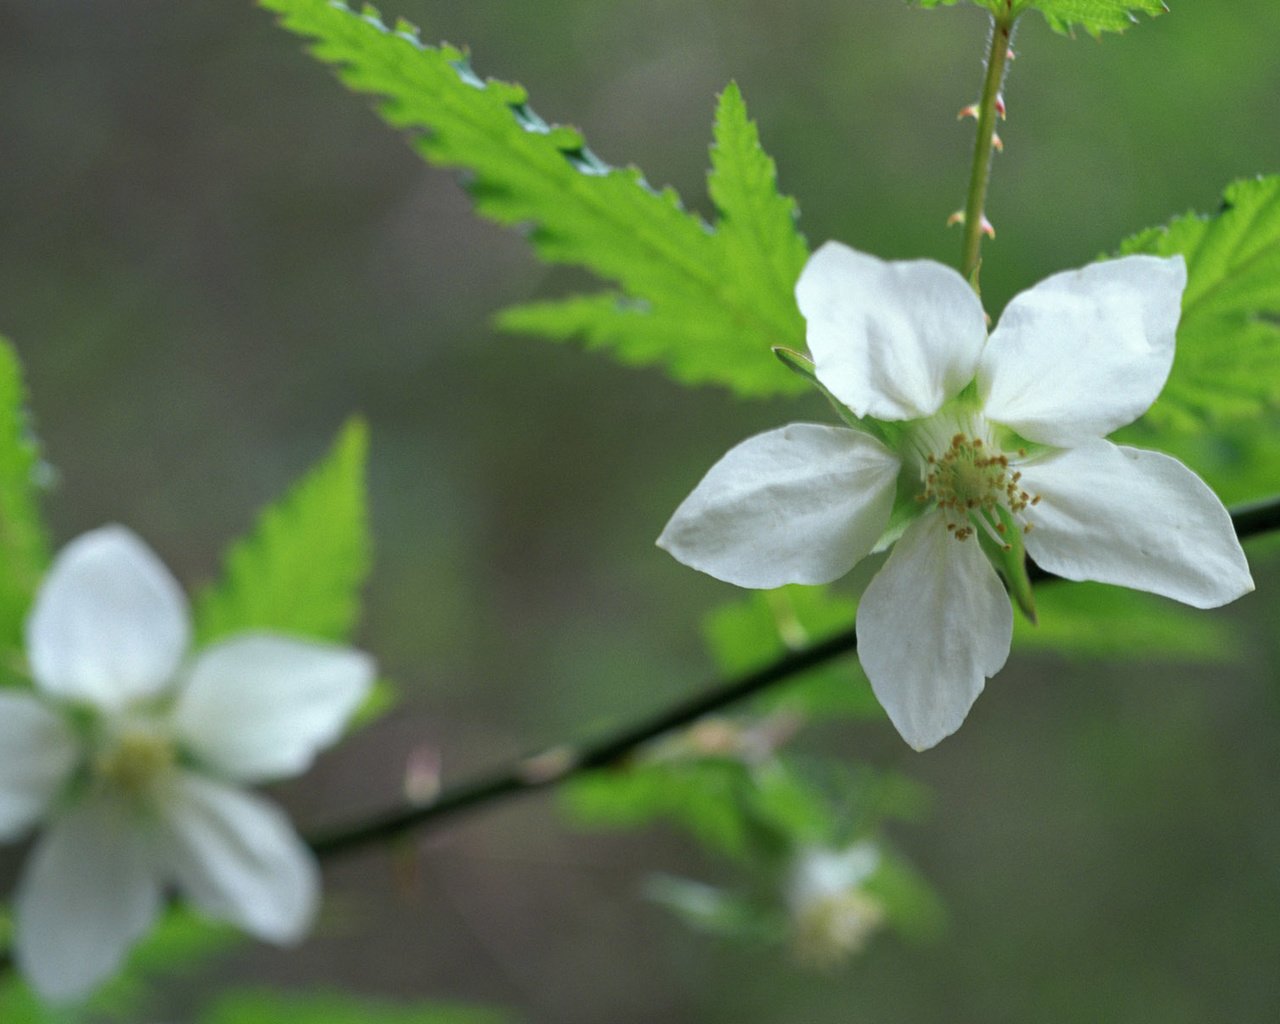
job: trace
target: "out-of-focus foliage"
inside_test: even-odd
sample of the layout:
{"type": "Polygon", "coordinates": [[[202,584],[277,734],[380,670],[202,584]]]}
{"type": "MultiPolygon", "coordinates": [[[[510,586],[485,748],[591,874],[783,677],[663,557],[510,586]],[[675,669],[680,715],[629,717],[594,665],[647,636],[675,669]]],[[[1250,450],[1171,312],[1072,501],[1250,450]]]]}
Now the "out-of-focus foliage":
{"type": "Polygon", "coordinates": [[[833,826],[827,803],[811,784],[782,761],[772,758],[754,765],[735,757],[711,755],[703,746],[713,729],[695,729],[667,740],[646,760],[619,768],[596,771],[570,783],[564,793],[564,805],[580,823],[596,827],[633,827],[661,820],[674,821],[717,854],[745,861],[764,854],[775,857],[787,851],[790,841],[814,843],[825,841],[833,826]]]}
{"type": "Polygon", "coordinates": [[[201,1024],[353,1024],[512,1024],[514,1018],[499,1010],[451,1004],[424,1003],[420,1004],[394,1004],[387,1001],[359,998],[335,992],[301,995],[257,991],[235,993],[223,997],[199,1018],[201,1024]]]}
{"type": "Polygon", "coordinates": [[[1280,176],[1235,181],[1225,190],[1221,209],[1211,217],[1191,213],[1123,241],[1122,254],[1149,253],[1164,256],[1183,255],[1187,261],[1188,279],[1178,333],[1176,359],[1167,385],[1146,417],[1157,426],[1167,424],[1184,432],[1213,421],[1258,414],[1280,404],[1280,176]]]}
{"type": "MultiPolygon", "coordinates": [[[[726,755],[710,756],[704,747],[725,739],[730,723],[711,720],[655,745],[643,761],[617,769],[594,772],[567,785],[563,803],[581,825],[596,828],[636,827],[661,820],[678,825],[710,851],[733,861],[739,878],[728,888],[662,874],[646,882],[645,893],[703,932],[753,941],[774,942],[788,933],[788,873],[804,850],[839,849],[879,835],[886,820],[919,821],[930,801],[924,789],[904,776],[853,766],[825,766],[762,753],[757,763],[726,755]]],[[[879,853],[877,867],[866,883],[891,926],[909,940],[937,938],[945,916],[940,900],[923,877],[907,861],[873,838],[879,853]]]]}
{"type": "Polygon", "coordinates": [[[23,621],[38,580],[48,561],[48,544],[38,505],[39,450],[27,420],[27,398],[19,362],[9,341],[0,336],[0,649],[7,659],[21,657],[23,621]]]}
{"type": "Polygon", "coordinates": [[[203,644],[242,630],[263,629],[333,641],[347,640],[358,620],[361,590],[371,565],[371,543],[366,514],[365,463],[368,444],[367,428],[361,419],[353,419],[344,426],[330,452],[280,500],[262,511],[251,534],[232,545],[226,557],[223,578],[199,596],[195,613],[198,640],[203,644]]]}
{"type": "MultiPolygon", "coordinates": [[[[971,0],[976,4],[998,14],[1010,13],[1017,16],[1029,10],[1038,10],[1056,31],[1067,33],[1078,27],[1095,37],[1106,31],[1118,32],[1123,31],[1136,21],[1135,12],[1157,15],[1168,10],[1163,0],[1011,0],[971,0]]],[[[927,8],[958,4],[962,0],[913,0],[920,5],[927,8]]]]}
{"type": "Polygon", "coordinates": [[[749,895],[696,880],[663,874],[654,874],[644,881],[644,896],[673,912],[690,927],[707,934],[733,939],[774,943],[783,941],[787,933],[786,919],[781,906],[751,899],[749,895]]]}
{"type": "Polygon", "coordinates": [[[796,345],[804,330],[791,291],[807,250],[796,228],[794,203],[776,192],[773,162],[762,152],[736,85],[725,90],[719,107],[710,191],[723,216],[716,230],[684,210],[676,193],[651,189],[637,168],[613,168],[598,160],[575,129],[545,124],[528,105],[526,92],[516,84],[477,78],[461,50],[424,46],[405,22],[387,30],[370,9],[362,16],[326,0],[264,0],[290,30],[315,39],[314,55],[336,66],[349,88],[384,98],[379,110],[391,125],[420,132],[416,148],[430,162],[471,171],[468,186],[479,213],[504,224],[523,226],[543,260],[579,265],[620,286],[623,291],[518,307],[501,318],[503,327],[559,338],[581,337],[632,364],[658,364],[684,383],[719,383],[747,396],[803,392],[803,383],[781,370],[771,355],[772,345],[796,345]]]}
{"type": "Polygon", "coordinates": [[[174,909],[169,911],[147,937],[134,948],[123,971],[102,988],[87,1003],[55,1006],[40,1001],[16,972],[9,972],[0,982],[0,1020],[7,1024],[129,1024],[145,1014],[157,979],[174,977],[206,964],[218,954],[227,951],[242,939],[231,927],[210,921],[186,910],[174,909]]]}
{"type": "Polygon", "coordinates": [[[1229,623],[1160,597],[1102,584],[1062,582],[1036,588],[1038,620],[1034,625],[1021,616],[1015,616],[1014,628],[1015,648],[1042,649],[1095,658],[1228,661],[1238,649],[1229,623]]]}
{"type": "MultiPolygon", "coordinates": [[[[711,612],[704,623],[704,635],[718,667],[726,675],[744,674],[774,660],[791,650],[799,649],[853,627],[857,603],[824,587],[788,586],[771,591],[752,592],[711,612]]],[[[884,715],[854,657],[849,657],[802,673],[758,698],[755,704],[759,709],[812,718],[835,716],[880,718],[884,715]]]]}

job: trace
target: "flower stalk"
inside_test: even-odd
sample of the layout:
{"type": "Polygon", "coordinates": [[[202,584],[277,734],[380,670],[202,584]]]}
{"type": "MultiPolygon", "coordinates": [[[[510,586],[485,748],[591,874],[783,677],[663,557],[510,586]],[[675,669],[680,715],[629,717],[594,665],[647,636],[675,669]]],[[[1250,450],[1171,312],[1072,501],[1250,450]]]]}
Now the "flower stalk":
{"type": "Polygon", "coordinates": [[[1006,0],[1003,13],[993,15],[990,45],[982,94],[975,110],[977,122],[976,137],[968,194],[962,223],[964,234],[960,273],[978,290],[978,273],[980,268],[982,236],[990,227],[985,211],[993,151],[996,147],[996,119],[1005,115],[1001,90],[1011,50],[1016,15],[1012,13],[1012,0],[1006,0]]]}

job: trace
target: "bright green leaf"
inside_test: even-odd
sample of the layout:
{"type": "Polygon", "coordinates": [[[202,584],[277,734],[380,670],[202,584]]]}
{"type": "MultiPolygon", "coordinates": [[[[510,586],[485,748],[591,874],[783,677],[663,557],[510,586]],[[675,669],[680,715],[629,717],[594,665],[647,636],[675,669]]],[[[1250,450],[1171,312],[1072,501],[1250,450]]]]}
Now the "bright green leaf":
{"type": "Polygon", "coordinates": [[[395,1004],[382,1000],[361,999],[338,993],[296,995],[258,991],[237,993],[225,996],[199,1018],[201,1024],[353,1024],[508,1024],[513,1018],[498,1010],[449,1004],[395,1004]]]}
{"type": "Polygon", "coordinates": [[[762,313],[767,308],[775,337],[772,345],[787,344],[804,335],[804,325],[793,296],[795,283],[808,257],[808,246],[797,230],[798,211],[794,200],[777,192],[775,163],[762,149],[756,124],[750,120],[739,87],[731,82],[721,95],[716,115],[708,189],[719,214],[715,239],[723,263],[717,271],[729,279],[741,304],[759,303],[762,313]]]}
{"type": "MultiPolygon", "coordinates": [[[[1029,10],[1038,10],[1054,30],[1068,34],[1077,27],[1096,37],[1105,31],[1122,32],[1137,20],[1136,13],[1143,13],[1153,16],[1166,12],[1168,8],[1162,0],[972,0],[975,4],[989,10],[995,15],[1017,17],[1029,10]]],[[[954,5],[961,0],[913,0],[919,5],[928,8],[954,5]]]]}
{"type": "Polygon", "coordinates": [[[1077,26],[1095,37],[1106,31],[1121,32],[1137,21],[1136,13],[1144,13],[1153,17],[1169,10],[1163,0],[1028,0],[1025,8],[1038,10],[1056,31],[1068,33],[1077,26]]]}
{"type": "Polygon", "coordinates": [[[347,640],[355,626],[360,608],[359,594],[372,560],[366,512],[365,469],[368,430],[362,420],[353,419],[344,426],[330,452],[280,500],[263,510],[251,534],[232,545],[226,557],[222,579],[200,595],[195,607],[198,640],[202,644],[245,629],[264,629],[331,641],[347,640]]]}
{"type": "Polygon", "coordinates": [[[38,448],[29,427],[26,408],[26,394],[17,355],[8,341],[0,336],[0,649],[21,652],[23,623],[36,586],[48,562],[48,544],[38,507],[40,463],[38,448]]]}
{"type": "Polygon", "coordinates": [[[1280,176],[1236,181],[1226,189],[1220,212],[1208,217],[1192,213],[1127,239],[1121,246],[1121,254],[1144,253],[1185,256],[1188,274],[1173,370],[1162,394],[1144,420],[1151,425],[1189,431],[1215,420],[1252,415],[1280,406],[1280,176]]]}
{"type": "Polygon", "coordinates": [[[613,168],[593,155],[576,129],[548,125],[531,110],[521,86],[476,77],[461,50],[423,45],[408,25],[387,29],[373,13],[360,15],[327,0],[263,0],[264,6],[281,13],[284,27],[315,40],[312,53],[335,66],[348,88],[381,98],[380,113],[392,126],[415,132],[417,151],[434,164],[468,170],[468,185],[480,215],[524,229],[542,259],[585,267],[617,288],[610,293],[538,303],[506,312],[498,320],[503,328],[587,341],[632,364],[660,365],[683,383],[718,383],[745,395],[801,394],[805,383],[782,370],[771,355],[773,345],[801,346],[804,328],[791,292],[807,252],[794,223],[794,204],[776,192],[773,162],[763,153],[736,86],[727,87],[719,105],[710,189],[722,217],[716,230],[685,210],[674,192],[653,190],[636,168],[613,168]]]}

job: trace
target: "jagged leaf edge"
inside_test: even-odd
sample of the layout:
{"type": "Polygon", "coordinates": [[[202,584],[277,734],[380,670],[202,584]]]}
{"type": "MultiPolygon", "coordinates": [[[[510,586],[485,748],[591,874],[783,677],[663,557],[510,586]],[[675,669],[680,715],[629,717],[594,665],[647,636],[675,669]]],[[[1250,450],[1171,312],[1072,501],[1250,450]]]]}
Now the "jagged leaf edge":
{"type": "MultiPolygon", "coordinates": [[[[467,53],[451,47],[432,48],[422,43],[416,28],[403,20],[388,28],[375,8],[366,6],[359,15],[337,0],[258,0],[263,6],[278,13],[285,28],[318,41],[310,49],[319,60],[351,69],[351,54],[336,46],[310,18],[322,9],[330,15],[345,15],[381,33],[402,40],[422,52],[436,52],[449,61],[460,81],[481,92],[489,92],[506,107],[515,123],[526,133],[546,139],[573,170],[584,179],[622,177],[661,202],[653,210],[676,211],[702,234],[714,235],[702,220],[685,211],[676,193],[670,189],[659,191],[651,187],[636,168],[613,168],[594,155],[576,129],[548,125],[529,106],[524,88],[492,79],[482,80],[472,71],[467,53]]],[[[764,356],[764,349],[779,342],[795,343],[783,332],[761,347],[761,371],[744,377],[739,360],[722,360],[720,368],[710,371],[676,358],[675,377],[687,383],[717,383],[748,397],[803,393],[804,385],[785,374],[778,374],[764,356]]],[[[479,212],[508,224],[501,213],[501,187],[493,188],[479,178],[469,184],[479,212]]],[[[596,344],[608,345],[624,334],[629,337],[635,333],[604,326],[579,334],[596,344]]],[[[544,259],[566,261],[555,252],[554,242],[535,225],[528,233],[544,259]]],[[[404,128],[411,122],[397,116],[398,98],[385,95],[381,113],[394,126],[404,128]]],[[[658,363],[662,358],[639,347],[642,354],[622,355],[623,362],[658,363]]],[[[705,267],[696,260],[686,260],[691,277],[705,276],[705,267]]],[[[517,313],[500,318],[500,327],[527,320],[516,306],[517,313]]],[[[636,295],[627,301],[652,303],[653,296],[636,295]]],[[[539,311],[546,316],[550,304],[543,302],[539,311]]],[[[430,149],[429,134],[419,148],[430,149]]],[[[369,92],[348,80],[347,84],[358,91],[369,92]]],[[[608,273],[592,266],[594,271],[608,278],[608,273]]],[[[713,280],[706,286],[714,292],[717,286],[713,280]]],[[[438,163],[450,163],[423,153],[438,163]]],[[[602,212],[608,213],[608,204],[601,204],[602,212]]],[[[640,327],[639,323],[628,322],[630,328],[640,327]]],[[[794,330],[795,318],[787,328],[794,330]]]]}

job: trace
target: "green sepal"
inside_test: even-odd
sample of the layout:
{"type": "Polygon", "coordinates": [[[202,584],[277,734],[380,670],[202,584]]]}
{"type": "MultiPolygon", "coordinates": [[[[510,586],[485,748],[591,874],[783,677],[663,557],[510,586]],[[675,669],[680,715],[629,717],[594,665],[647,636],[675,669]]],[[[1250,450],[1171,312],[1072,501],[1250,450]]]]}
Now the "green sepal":
{"type": "Polygon", "coordinates": [[[864,425],[854,414],[829,391],[816,375],[814,363],[803,355],[783,346],[774,346],[772,350],[775,356],[789,369],[809,382],[824,395],[845,424],[856,429],[862,429],[864,425]]]}
{"type": "Polygon", "coordinates": [[[902,537],[906,530],[916,519],[936,506],[922,502],[919,498],[921,487],[919,477],[910,472],[904,471],[899,473],[893,506],[888,523],[873,547],[872,552],[877,553],[885,550],[902,537]]]}
{"type": "Polygon", "coordinates": [[[1002,505],[996,505],[996,513],[1003,530],[1000,534],[1006,543],[1000,545],[975,521],[976,536],[983,550],[1004,580],[1010,596],[1031,623],[1035,624],[1037,620],[1033,589],[1026,566],[1026,556],[1021,527],[1010,512],[1002,505]]]}
{"type": "Polygon", "coordinates": [[[873,419],[869,417],[861,418],[857,416],[828,389],[817,376],[814,363],[802,354],[782,346],[775,346],[771,349],[775,355],[786,367],[812,384],[826,398],[843,422],[849,427],[874,437],[890,448],[897,448],[896,440],[901,434],[901,424],[873,419]]]}

